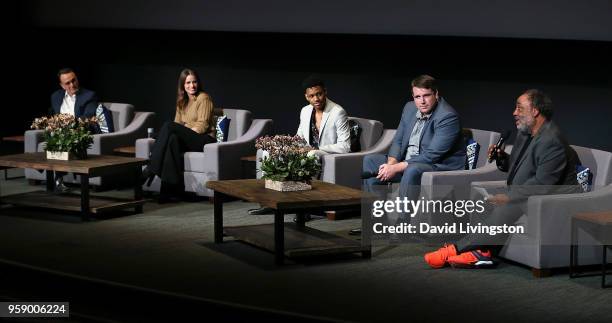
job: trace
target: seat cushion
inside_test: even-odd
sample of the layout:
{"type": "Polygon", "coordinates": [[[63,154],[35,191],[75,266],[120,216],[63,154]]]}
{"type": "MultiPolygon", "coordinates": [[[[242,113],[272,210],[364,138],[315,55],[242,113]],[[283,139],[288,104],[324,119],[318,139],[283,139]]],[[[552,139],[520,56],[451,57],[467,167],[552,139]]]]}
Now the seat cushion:
{"type": "Polygon", "coordinates": [[[202,173],[208,171],[206,170],[211,168],[206,165],[207,162],[205,154],[202,152],[186,152],[184,155],[184,172],[195,172],[202,173]]]}

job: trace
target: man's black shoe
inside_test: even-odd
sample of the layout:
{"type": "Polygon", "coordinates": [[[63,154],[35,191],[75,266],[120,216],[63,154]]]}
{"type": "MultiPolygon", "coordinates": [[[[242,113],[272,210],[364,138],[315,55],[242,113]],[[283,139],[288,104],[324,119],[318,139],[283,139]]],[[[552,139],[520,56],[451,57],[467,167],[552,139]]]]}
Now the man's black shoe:
{"type": "MultiPolygon", "coordinates": [[[[304,221],[307,222],[311,221],[312,220],[312,216],[310,214],[306,213],[304,216],[304,221]]],[[[292,221],[297,222],[298,220],[297,214],[292,221]]]]}
{"type": "Polygon", "coordinates": [[[142,173],[140,179],[140,184],[150,186],[156,175],[147,168],[149,167],[145,167],[142,171],[142,173]]]}
{"type": "Polygon", "coordinates": [[[58,177],[55,181],[55,185],[54,192],[57,193],[65,193],[70,192],[71,189],[65,185],[63,181],[63,177],[58,177]]]}
{"type": "Polygon", "coordinates": [[[248,214],[251,215],[259,215],[272,214],[274,213],[274,209],[265,207],[260,207],[262,208],[250,209],[248,210],[248,214]]]}
{"type": "Polygon", "coordinates": [[[360,228],[354,228],[356,229],[352,229],[349,231],[349,235],[361,235],[362,231],[362,229],[360,228]]]}

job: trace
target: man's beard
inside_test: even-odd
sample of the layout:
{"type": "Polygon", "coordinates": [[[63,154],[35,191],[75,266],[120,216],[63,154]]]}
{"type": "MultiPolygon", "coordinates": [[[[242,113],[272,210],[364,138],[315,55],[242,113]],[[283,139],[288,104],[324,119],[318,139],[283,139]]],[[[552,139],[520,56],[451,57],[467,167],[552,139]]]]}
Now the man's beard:
{"type": "Polygon", "coordinates": [[[535,122],[534,118],[529,120],[520,120],[519,124],[517,126],[518,131],[525,135],[527,135],[531,134],[531,128],[535,122]]]}

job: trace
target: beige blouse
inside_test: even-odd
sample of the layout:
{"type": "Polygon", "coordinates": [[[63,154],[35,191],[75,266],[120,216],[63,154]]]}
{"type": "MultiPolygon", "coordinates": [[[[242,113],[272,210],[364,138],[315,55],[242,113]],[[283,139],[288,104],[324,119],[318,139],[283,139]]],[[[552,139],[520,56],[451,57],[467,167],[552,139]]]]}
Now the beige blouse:
{"type": "Polygon", "coordinates": [[[214,137],[216,125],[213,116],[213,109],[214,111],[213,103],[209,95],[201,91],[197,96],[195,100],[190,99],[186,107],[182,111],[177,107],[176,109],[175,122],[182,124],[189,128],[194,128],[200,134],[209,134],[214,137]]]}

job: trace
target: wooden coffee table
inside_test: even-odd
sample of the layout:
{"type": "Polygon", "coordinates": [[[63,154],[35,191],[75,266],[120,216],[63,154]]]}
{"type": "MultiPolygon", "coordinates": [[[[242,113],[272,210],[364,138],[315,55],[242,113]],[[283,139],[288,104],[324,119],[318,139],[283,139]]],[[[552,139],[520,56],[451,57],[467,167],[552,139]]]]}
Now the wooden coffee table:
{"type": "MultiPolygon", "coordinates": [[[[23,151],[23,144],[25,140],[25,136],[23,135],[17,135],[15,136],[11,136],[3,137],[2,140],[4,142],[11,142],[16,143],[21,145],[21,147],[20,151],[23,151]]],[[[7,171],[5,168],[4,172],[4,176],[5,180],[15,179],[19,178],[23,178],[26,176],[20,176],[8,177],[7,171]]]]}
{"type": "Polygon", "coordinates": [[[88,220],[90,215],[118,209],[134,208],[137,213],[142,213],[142,206],[145,201],[142,197],[142,189],[140,182],[141,166],[147,162],[143,159],[117,156],[91,155],[86,159],[65,161],[57,160],[47,160],[44,153],[25,153],[13,155],[0,156],[0,169],[7,168],[30,168],[42,170],[46,170],[46,191],[38,191],[1,197],[2,202],[19,206],[28,206],[73,211],[80,211],[83,220],[88,220]],[[89,193],[89,178],[117,173],[126,170],[131,171],[134,176],[134,200],[105,197],[91,197],[89,193]],[[81,181],[81,187],[80,194],[60,194],[54,193],[55,185],[55,171],[79,174],[81,181]]]}
{"type": "Polygon", "coordinates": [[[208,181],[206,186],[214,191],[214,227],[215,243],[222,243],[224,232],[238,239],[274,252],[276,264],[283,264],[285,256],[292,257],[360,252],[365,259],[371,257],[371,249],[370,242],[364,239],[360,242],[342,237],[305,226],[304,216],[306,212],[321,211],[332,209],[354,208],[361,205],[363,198],[367,198],[364,192],[354,189],[334,184],[318,181],[312,181],[312,190],[295,192],[282,192],[266,189],[263,180],[247,179],[243,180],[208,181]],[[262,207],[268,207],[274,209],[274,224],[268,224],[227,227],[223,228],[223,204],[229,197],[233,197],[261,204],[262,207]],[[284,223],[284,217],[285,213],[297,213],[298,223],[284,223]]]}
{"type": "Polygon", "coordinates": [[[582,213],[573,216],[571,223],[571,234],[570,257],[569,277],[574,278],[598,275],[601,275],[601,288],[610,288],[612,285],[606,285],[606,276],[612,273],[607,271],[607,249],[612,247],[612,211],[604,212],[582,213]],[[580,273],[578,262],[578,250],[580,245],[578,241],[578,229],[585,230],[591,234],[593,238],[601,244],[602,248],[602,260],[600,273],[580,273]]]}

